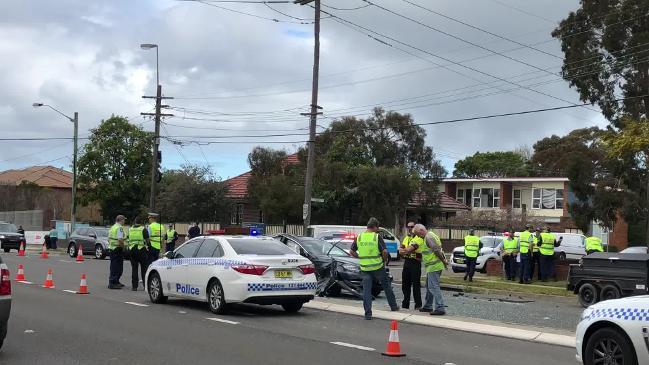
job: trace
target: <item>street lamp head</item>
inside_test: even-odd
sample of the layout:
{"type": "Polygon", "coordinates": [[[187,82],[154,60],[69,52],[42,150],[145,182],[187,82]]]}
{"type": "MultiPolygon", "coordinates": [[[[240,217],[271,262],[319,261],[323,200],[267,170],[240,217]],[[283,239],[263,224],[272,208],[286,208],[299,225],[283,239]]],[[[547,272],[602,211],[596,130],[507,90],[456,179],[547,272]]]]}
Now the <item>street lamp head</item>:
{"type": "Polygon", "coordinates": [[[34,108],[41,107],[45,104],[41,103],[33,103],[32,105],[34,108]]]}
{"type": "Polygon", "coordinates": [[[156,44],[142,44],[140,45],[141,49],[145,50],[154,49],[152,48],[156,48],[159,46],[156,44]]]}

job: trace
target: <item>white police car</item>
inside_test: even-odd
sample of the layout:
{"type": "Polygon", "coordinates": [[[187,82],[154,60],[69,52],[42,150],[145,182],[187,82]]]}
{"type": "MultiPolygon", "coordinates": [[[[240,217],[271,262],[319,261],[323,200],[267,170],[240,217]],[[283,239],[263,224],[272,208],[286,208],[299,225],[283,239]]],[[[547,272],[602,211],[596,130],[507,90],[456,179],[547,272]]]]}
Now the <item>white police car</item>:
{"type": "Polygon", "coordinates": [[[584,310],[581,322],[577,325],[576,341],[577,359],[586,365],[600,364],[605,365],[649,365],[649,295],[604,301],[591,306],[584,310]]]}
{"type": "Polygon", "coordinates": [[[309,260],[299,255],[277,240],[267,237],[235,236],[203,236],[190,240],[172,252],[165,253],[165,257],[154,262],[149,266],[146,276],[146,287],[151,301],[155,303],[164,303],[169,296],[199,300],[208,302],[210,310],[215,313],[224,313],[228,305],[234,303],[250,303],[266,305],[279,304],[288,312],[298,312],[303,304],[314,298],[317,285],[314,266],[309,260]]]}

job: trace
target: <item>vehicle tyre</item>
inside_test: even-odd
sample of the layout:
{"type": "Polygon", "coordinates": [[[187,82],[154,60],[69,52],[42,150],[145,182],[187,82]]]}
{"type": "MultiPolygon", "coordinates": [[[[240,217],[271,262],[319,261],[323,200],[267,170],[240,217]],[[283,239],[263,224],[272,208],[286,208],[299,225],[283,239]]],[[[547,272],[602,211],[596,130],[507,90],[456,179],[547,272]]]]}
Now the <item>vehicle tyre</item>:
{"type": "Polygon", "coordinates": [[[4,252],[6,253],[10,252],[10,249],[8,248],[4,248],[4,252]]]}
{"type": "Polygon", "coordinates": [[[566,256],[565,252],[560,252],[558,257],[560,261],[566,261],[566,256]]]}
{"type": "Polygon", "coordinates": [[[303,303],[301,302],[294,302],[292,303],[285,303],[281,305],[285,312],[286,311],[288,313],[295,313],[299,312],[303,305],[303,303]]]}
{"type": "Polygon", "coordinates": [[[0,323],[0,349],[1,349],[5,338],[6,338],[8,323],[9,322],[3,322],[5,323],[0,323]]]}
{"type": "Polygon", "coordinates": [[[373,285],[372,290],[372,294],[375,298],[379,296],[382,291],[382,287],[379,285],[373,285]]]}
{"type": "Polygon", "coordinates": [[[95,253],[94,255],[96,259],[103,259],[105,258],[107,254],[102,245],[101,244],[97,244],[95,247],[95,253]]]}
{"type": "Polygon", "coordinates": [[[71,258],[75,258],[77,255],[77,251],[76,244],[73,242],[69,244],[68,249],[68,253],[71,258]]]}
{"type": "Polygon", "coordinates": [[[227,305],[225,301],[224,292],[222,286],[218,280],[213,279],[208,286],[207,296],[209,308],[213,313],[218,314],[224,314],[227,310],[227,305]]]}
{"type": "Polygon", "coordinates": [[[327,295],[332,296],[340,296],[342,289],[340,285],[334,284],[327,290],[327,295]]]}
{"type": "Polygon", "coordinates": [[[598,330],[588,339],[584,352],[584,364],[587,365],[616,363],[617,364],[637,364],[637,360],[635,357],[635,351],[631,342],[620,330],[610,327],[606,327],[598,330]]]}
{"type": "Polygon", "coordinates": [[[614,285],[608,284],[610,285],[606,285],[601,289],[600,296],[601,301],[616,299],[620,298],[621,296],[620,290],[614,285]]]}
{"type": "Polygon", "coordinates": [[[158,304],[161,304],[166,302],[168,298],[164,293],[162,283],[159,274],[156,272],[152,272],[149,276],[147,286],[148,293],[150,298],[151,302],[158,304]]]}
{"type": "Polygon", "coordinates": [[[589,283],[585,283],[580,287],[579,292],[578,299],[580,304],[585,308],[598,302],[599,300],[599,292],[594,285],[589,283]]]}

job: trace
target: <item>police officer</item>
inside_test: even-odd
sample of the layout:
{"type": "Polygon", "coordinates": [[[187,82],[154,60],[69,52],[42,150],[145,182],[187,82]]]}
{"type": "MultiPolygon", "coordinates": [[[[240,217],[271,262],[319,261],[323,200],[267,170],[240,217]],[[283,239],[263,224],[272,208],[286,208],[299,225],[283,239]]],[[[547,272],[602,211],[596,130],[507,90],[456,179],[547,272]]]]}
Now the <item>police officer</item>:
{"type": "Polygon", "coordinates": [[[602,242],[601,238],[594,236],[590,236],[586,238],[585,243],[585,247],[587,254],[590,254],[596,252],[601,252],[605,251],[603,249],[602,242]]]}
{"type": "Polygon", "coordinates": [[[379,223],[377,219],[373,217],[367,222],[367,230],[359,235],[351,247],[350,252],[353,257],[359,258],[359,262],[362,275],[363,297],[363,303],[366,320],[372,320],[372,287],[375,280],[379,282],[382,287],[392,311],[397,311],[399,310],[385,267],[385,263],[388,262],[388,253],[384,241],[378,234],[379,223]]]}
{"type": "Polygon", "coordinates": [[[132,272],[132,290],[137,292],[139,281],[138,270],[140,268],[142,280],[144,280],[149,263],[148,251],[149,241],[148,231],[144,227],[140,225],[137,216],[134,220],[133,225],[130,227],[128,236],[129,242],[130,257],[132,272]]]}
{"type": "Polygon", "coordinates": [[[533,246],[531,259],[530,264],[530,279],[533,279],[535,270],[535,268],[538,270],[537,275],[537,279],[541,281],[540,272],[540,256],[541,232],[541,227],[536,227],[535,231],[532,235],[533,239],[533,246]]]}
{"type": "Polygon", "coordinates": [[[163,226],[157,222],[159,216],[157,213],[150,212],[148,215],[149,224],[148,226],[148,230],[150,245],[148,252],[149,254],[149,264],[155,261],[159,258],[160,248],[161,250],[161,244],[163,240],[163,226]]]}
{"type": "Polygon", "coordinates": [[[122,215],[118,215],[115,220],[115,224],[110,228],[108,236],[109,246],[108,246],[110,257],[109,289],[120,289],[124,287],[119,281],[123,272],[123,250],[126,237],[123,228],[126,218],[122,215]]]}
{"type": "Polygon", "coordinates": [[[442,272],[449,266],[442,250],[442,244],[439,238],[433,231],[427,232],[425,225],[417,224],[414,229],[416,236],[417,243],[425,247],[422,253],[422,259],[425,269],[427,282],[426,287],[426,296],[424,306],[419,310],[422,312],[430,312],[431,315],[445,315],[446,311],[440,284],[442,272]]]}
{"type": "Polygon", "coordinates": [[[466,272],[464,278],[465,282],[468,279],[471,283],[473,280],[473,276],[474,276],[477,258],[479,256],[479,252],[482,247],[479,237],[475,235],[475,230],[471,229],[468,234],[464,239],[464,251],[466,266],[466,272]]]}
{"type": "Polygon", "coordinates": [[[175,247],[175,244],[178,238],[178,236],[177,232],[173,229],[173,225],[172,224],[168,224],[168,228],[165,235],[165,252],[174,251],[175,247]]]}
{"type": "Polygon", "coordinates": [[[514,234],[513,229],[509,229],[502,243],[502,259],[504,264],[505,272],[506,279],[513,281],[516,279],[516,258],[518,251],[518,242],[514,234]]]}
{"type": "Polygon", "coordinates": [[[535,243],[534,234],[530,232],[531,224],[526,224],[524,231],[519,234],[518,243],[520,257],[519,276],[519,283],[530,283],[533,275],[533,269],[534,265],[533,260],[533,255],[535,248],[535,243]]]}
{"type": "Polygon", "coordinates": [[[407,222],[407,235],[403,238],[399,252],[404,259],[402,274],[402,289],[404,297],[402,303],[402,308],[409,309],[411,289],[413,296],[416,310],[420,309],[422,305],[421,294],[421,266],[422,254],[421,256],[422,247],[413,241],[414,236],[413,229],[416,223],[412,222],[407,222]]]}
{"type": "Polygon", "coordinates": [[[550,228],[546,226],[545,232],[541,233],[541,243],[539,248],[540,254],[540,277],[541,281],[546,282],[549,278],[554,276],[554,248],[559,246],[562,238],[557,241],[553,233],[550,232],[550,228]]]}

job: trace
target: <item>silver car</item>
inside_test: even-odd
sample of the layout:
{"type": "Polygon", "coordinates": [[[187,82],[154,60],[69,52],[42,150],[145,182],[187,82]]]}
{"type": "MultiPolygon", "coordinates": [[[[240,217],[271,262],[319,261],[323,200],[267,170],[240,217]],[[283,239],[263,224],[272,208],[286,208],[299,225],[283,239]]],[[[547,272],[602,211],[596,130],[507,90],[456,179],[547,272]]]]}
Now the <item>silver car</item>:
{"type": "Polygon", "coordinates": [[[104,259],[108,253],[108,233],[109,229],[105,227],[86,227],[82,228],[78,228],[71,234],[67,250],[70,257],[76,257],[80,246],[83,247],[84,256],[86,255],[93,254],[98,259],[104,259]]]}

